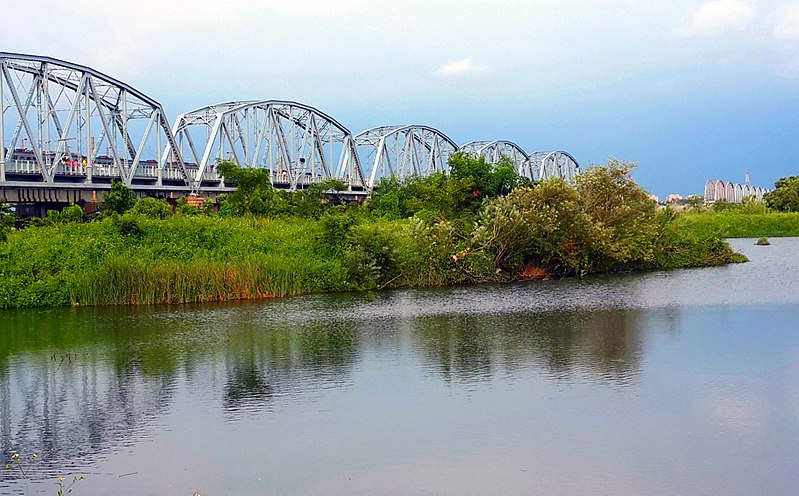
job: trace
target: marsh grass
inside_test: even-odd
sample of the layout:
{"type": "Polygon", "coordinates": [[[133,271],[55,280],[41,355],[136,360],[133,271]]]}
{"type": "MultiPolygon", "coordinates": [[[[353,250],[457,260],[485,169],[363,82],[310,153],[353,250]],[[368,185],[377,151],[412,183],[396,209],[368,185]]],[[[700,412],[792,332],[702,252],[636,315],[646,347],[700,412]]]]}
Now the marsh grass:
{"type": "Polygon", "coordinates": [[[681,227],[693,231],[707,233],[723,238],[746,238],[799,236],[799,213],[763,213],[751,214],[736,212],[704,212],[700,213],[683,214],[677,221],[681,227]]]}
{"type": "Polygon", "coordinates": [[[12,233],[8,242],[0,246],[0,307],[22,307],[72,305],[179,303],[279,297],[306,293],[354,289],[348,284],[346,271],[340,257],[330,256],[318,242],[319,222],[294,219],[287,221],[252,220],[237,218],[175,217],[163,220],[127,215],[121,218],[92,223],[30,228],[12,233]]]}

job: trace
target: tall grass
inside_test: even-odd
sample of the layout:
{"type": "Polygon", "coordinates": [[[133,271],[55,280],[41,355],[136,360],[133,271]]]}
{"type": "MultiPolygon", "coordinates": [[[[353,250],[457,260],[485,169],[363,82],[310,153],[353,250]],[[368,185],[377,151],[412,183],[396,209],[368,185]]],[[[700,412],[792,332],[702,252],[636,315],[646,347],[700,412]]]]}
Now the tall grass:
{"type": "Polygon", "coordinates": [[[276,297],[314,292],[351,290],[341,258],[322,252],[318,242],[319,222],[299,219],[288,221],[255,221],[238,218],[174,217],[164,221],[126,215],[126,218],[99,222],[30,228],[12,233],[7,243],[0,245],[0,307],[125,304],[177,303],[276,297]]]}
{"type": "Polygon", "coordinates": [[[686,214],[681,216],[676,220],[679,227],[692,231],[711,234],[723,238],[755,238],[765,236],[771,237],[792,236],[799,236],[799,213],[773,213],[751,214],[736,212],[706,212],[686,214]]]}

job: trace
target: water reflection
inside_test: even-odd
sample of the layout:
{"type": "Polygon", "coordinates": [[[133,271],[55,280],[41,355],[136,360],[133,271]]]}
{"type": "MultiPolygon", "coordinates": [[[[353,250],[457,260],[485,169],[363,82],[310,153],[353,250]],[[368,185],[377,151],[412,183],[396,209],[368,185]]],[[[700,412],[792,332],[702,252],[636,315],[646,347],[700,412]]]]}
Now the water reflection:
{"type": "Polygon", "coordinates": [[[250,328],[235,333],[229,340],[225,355],[226,383],[224,387],[224,408],[230,410],[237,410],[241,408],[260,408],[276,395],[293,394],[320,383],[336,385],[345,382],[357,353],[358,340],[354,327],[345,321],[326,325],[313,325],[306,328],[261,330],[250,328]]]}
{"type": "Polygon", "coordinates": [[[594,380],[622,385],[629,384],[638,375],[643,347],[641,329],[636,311],[597,311],[593,312],[570,312],[475,316],[447,316],[425,317],[413,321],[413,334],[416,343],[445,379],[463,381],[488,380],[499,371],[506,375],[532,367],[551,377],[568,380],[577,375],[584,375],[594,380]]]}

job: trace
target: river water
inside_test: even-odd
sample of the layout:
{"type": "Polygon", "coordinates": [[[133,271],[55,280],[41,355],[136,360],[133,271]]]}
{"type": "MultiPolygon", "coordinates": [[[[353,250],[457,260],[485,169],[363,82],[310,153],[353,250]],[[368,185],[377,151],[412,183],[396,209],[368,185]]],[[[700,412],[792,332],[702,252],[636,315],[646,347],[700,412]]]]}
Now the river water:
{"type": "Polygon", "coordinates": [[[84,475],[74,488],[77,495],[123,495],[386,494],[720,494],[797,494],[799,471],[799,238],[774,239],[769,247],[754,246],[754,240],[731,240],[734,248],[746,254],[752,262],[724,267],[498,285],[303,297],[264,302],[172,307],[62,309],[0,312],[0,443],[6,464],[11,450],[40,457],[26,466],[25,480],[12,470],[0,471],[0,494],[56,494],[56,476],[84,475]]]}

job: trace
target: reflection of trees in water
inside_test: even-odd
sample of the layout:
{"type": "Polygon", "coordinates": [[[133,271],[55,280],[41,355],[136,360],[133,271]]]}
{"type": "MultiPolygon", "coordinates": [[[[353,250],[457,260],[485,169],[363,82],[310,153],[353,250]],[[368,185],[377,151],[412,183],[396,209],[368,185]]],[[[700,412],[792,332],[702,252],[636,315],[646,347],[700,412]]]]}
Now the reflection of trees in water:
{"type": "Polygon", "coordinates": [[[41,461],[33,469],[42,470],[61,468],[74,462],[106,451],[113,445],[125,445],[141,431],[141,427],[167,408],[172,394],[172,379],[167,376],[146,376],[129,363],[118,369],[110,368],[102,357],[92,356],[90,351],[80,351],[64,361],[59,354],[28,354],[15,358],[13,365],[6,363],[0,366],[0,446],[6,458],[11,450],[40,453],[41,461]]]}
{"type": "Polygon", "coordinates": [[[553,377],[567,379],[577,374],[619,385],[634,379],[640,366],[642,339],[633,312],[618,311],[523,314],[467,314],[375,320],[371,315],[322,323],[311,319],[301,324],[261,323],[249,313],[221,312],[222,317],[203,318],[208,312],[149,313],[145,311],[106,315],[101,311],[43,314],[15,322],[0,335],[0,448],[5,454],[14,449],[41,452],[43,459],[65,466],[132,442],[147,434],[144,427],[171,406],[176,375],[184,376],[192,390],[221,392],[222,406],[234,416],[238,410],[256,410],[271,406],[277,397],[306,395],[322,389],[347,385],[359,352],[395,353],[407,336],[447,380],[474,381],[523,370],[541,370],[553,377]]]}
{"type": "Polygon", "coordinates": [[[495,315],[457,315],[426,317],[413,320],[413,335],[418,345],[435,365],[444,377],[467,381],[489,378],[499,370],[511,372],[532,367],[542,368],[553,377],[566,379],[576,373],[584,373],[595,379],[620,384],[628,383],[636,377],[639,371],[642,351],[642,337],[633,311],[606,311],[495,315]]]}
{"type": "Polygon", "coordinates": [[[63,469],[81,461],[129,444],[146,435],[145,427],[157,416],[167,411],[172,400],[175,378],[180,370],[197,388],[210,388],[218,371],[224,376],[223,403],[225,409],[258,408],[268,403],[275,395],[301,393],[346,382],[357,352],[358,340],[352,325],[340,323],[293,328],[265,329],[241,323],[226,329],[171,328],[152,323],[134,330],[113,328],[94,334],[65,329],[59,325],[43,326],[35,338],[23,335],[28,329],[10,330],[3,343],[15,342],[14,348],[7,347],[0,357],[0,444],[6,464],[11,450],[40,453],[42,461],[36,464],[36,470],[63,469]]]}
{"type": "Polygon", "coordinates": [[[284,328],[267,331],[260,331],[252,328],[237,332],[229,341],[226,356],[226,368],[227,380],[224,390],[224,404],[226,409],[234,410],[245,407],[251,408],[261,406],[277,394],[290,394],[317,386],[341,383],[346,380],[357,352],[358,340],[354,329],[346,323],[333,323],[325,325],[316,325],[291,329],[284,328]]]}

